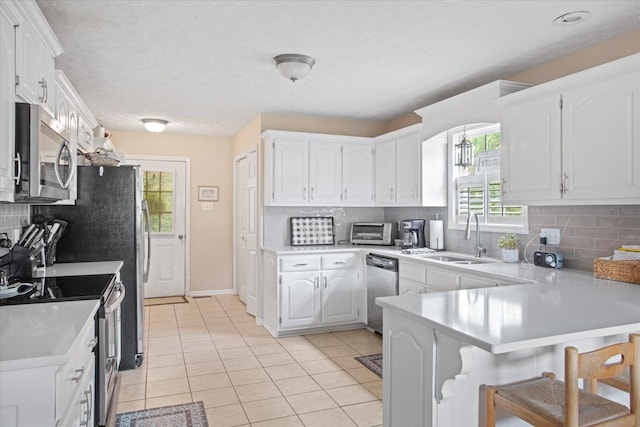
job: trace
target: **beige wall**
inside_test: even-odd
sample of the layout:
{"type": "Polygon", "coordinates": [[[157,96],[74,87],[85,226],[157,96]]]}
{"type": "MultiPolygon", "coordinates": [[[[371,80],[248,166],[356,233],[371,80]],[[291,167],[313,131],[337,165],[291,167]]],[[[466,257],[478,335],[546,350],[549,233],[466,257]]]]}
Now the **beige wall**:
{"type": "Polygon", "coordinates": [[[190,291],[228,290],[232,288],[232,205],[233,201],[232,168],[232,138],[196,136],[194,135],[156,134],[145,132],[128,132],[114,130],[111,138],[118,150],[126,154],[186,157],[190,158],[190,210],[190,229],[186,231],[190,252],[190,291]],[[198,199],[198,185],[210,185],[219,186],[219,201],[214,203],[214,211],[202,211],[198,199]]]}
{"type": "Polygon", "coordinates": [[[571,55],[559,59],[506,78],[508,80],[534,84],[538,84],[591,68],[635,53],[640,52],[640,30],[636,30],[598,44],[571,55]]]}
{"type": "Polygon", "coordinates": [[[233,137],[232,143],[233,145],[233,155],[234,157],[246,151],[251,147],[255,145],[259,145],[261,141],[261,130],[262,116],[260,114],[256,117],[237,133],[233,137]]]}
{"type": "Polygon", "coordinates": [[[271,114],[262,114],[262,130],[281,130],[330,134],[354,136],[373,137],[384,133],[384,122],[373,121],[310,116],[271,114]]]}

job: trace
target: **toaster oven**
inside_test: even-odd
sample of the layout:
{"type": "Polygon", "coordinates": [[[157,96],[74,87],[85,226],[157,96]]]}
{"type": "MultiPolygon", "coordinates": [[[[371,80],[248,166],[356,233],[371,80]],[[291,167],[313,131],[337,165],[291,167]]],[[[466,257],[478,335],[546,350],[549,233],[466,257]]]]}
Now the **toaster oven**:
{"type": "Polygon", "coordinates": [[[373,245],[393,245],[397,235],[397,222],[386,222],[384,223],[352,223],[351,228],[350,239],[352,244],[373,245]]]}

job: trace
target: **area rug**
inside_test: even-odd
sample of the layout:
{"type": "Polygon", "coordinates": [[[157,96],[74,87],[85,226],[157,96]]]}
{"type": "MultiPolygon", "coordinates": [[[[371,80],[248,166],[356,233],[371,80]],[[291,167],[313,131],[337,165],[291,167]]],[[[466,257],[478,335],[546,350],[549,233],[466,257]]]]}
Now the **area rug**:
{"type": "Polygon", "coordinates": [[[171,296],[173,297],[150,298],[144,298],[144,305],[147,306],[164,305],[169,304],[173,304],[188,303],[188,300],[183,296],[171,296]]]}
{"type": "Polygon", "coordinates": [[[355,359],[371,371],[381,378],[382,378],[383,362],[383,356],[380,352],[380,354],[376,354],[361,356],[354,357],[355,359]]]}
{"type": "Polygon", "coordinates": [[[118,414],[115,423],[115,427],[208,427],[208,424],[202,400],[197,402],[149,409],[118,414]]]}

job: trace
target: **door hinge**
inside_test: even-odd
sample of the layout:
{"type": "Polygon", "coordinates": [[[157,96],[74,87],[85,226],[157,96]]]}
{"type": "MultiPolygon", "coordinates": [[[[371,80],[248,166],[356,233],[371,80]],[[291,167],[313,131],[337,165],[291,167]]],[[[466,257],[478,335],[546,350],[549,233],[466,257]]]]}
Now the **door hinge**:
{"type": "Polygon", "coordinates": [[[20,85],[20,77],[19,75],[15,75],[15,85],[18,86],[20,85]]]}
{"type": "Polygon", "coordinates": [[[272,143],[272,147],[275,151],[275,141],[273,141],[272,143]]]}
{"type": "Polygon", "coordinates": [[[343,153],[343,146],[341,146],[341,153],[343,153]]]}
{"type": "Polygon", "coordinates": [[[563,100],[561,95],[559,102],[559,106],[561,110],[563,107],[563,100]]]}
{"type": "Polygon", "coordinates": [[[278,281],[281,286],[282,282],[282,276],[280,276],[278,280],[278,281]]]}
{"type": "Polygon", "coordinates": [[[282,318],[280,316],[279,318],[279,324],[283,323],[282,322],[282,318]]]}
{"type": "Polygon", "coordinates": [[[275,192],[272,192],[272,202],[275,198],[275,192]]]}
{"type": "Polygon", "coordinates": [[[357,313],[358,318],[360,315],[360,311],[358,308],[357,313]]]}

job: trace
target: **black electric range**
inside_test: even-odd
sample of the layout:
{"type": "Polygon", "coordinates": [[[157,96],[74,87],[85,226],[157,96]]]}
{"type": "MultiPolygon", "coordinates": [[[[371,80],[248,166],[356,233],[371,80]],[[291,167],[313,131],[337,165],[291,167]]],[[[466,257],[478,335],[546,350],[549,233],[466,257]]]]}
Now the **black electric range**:
{"type": "Polygon", "coordinates": [[[33,289],[21,295],[17,295],[7,298],[0,298],[0,305],[9,305],[79,300],[96,299],[100,299],[103,306],[106,299],[114,286],[115,278],[115,274],[98,274],[96,275],[69,276],[42,278],[34,278],[22,281],[35,285],[33,289]]]}

